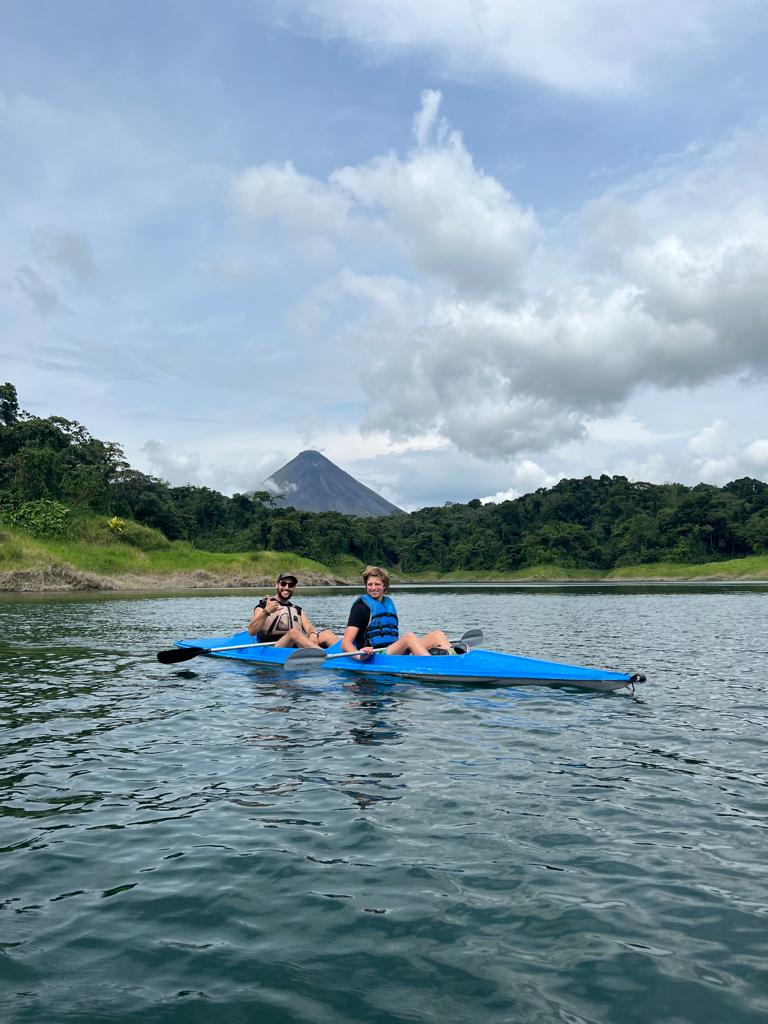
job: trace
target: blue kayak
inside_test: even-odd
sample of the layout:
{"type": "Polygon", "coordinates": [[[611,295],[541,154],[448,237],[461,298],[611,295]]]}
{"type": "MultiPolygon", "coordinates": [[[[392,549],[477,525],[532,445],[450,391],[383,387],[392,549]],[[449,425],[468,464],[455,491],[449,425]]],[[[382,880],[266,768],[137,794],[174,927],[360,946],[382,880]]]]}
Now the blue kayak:
{"type": "MultiPolygon", "coordinates": [[[[454,656],[438,656],[388,655],[379,651],[364,661],[352,656],[339,656],[340,642],[322,653],[333,656],[306,664],[310,667],[353,672],[370,676],[393,676],[438,683],[497,684],[512,686],[544,685],[552,687],[570,686],[599,691],[617,690],[645,680],[643,676],[607,670],[576,666],[476,648],[454,656]]],[[[290,656],[297,654],[297,649],[260,645],[245,631],[226,638],[187,639],[175,642],[178,648],[196,648],[214,657],[222,657],[263,666],[282,667],[290,656]]]]}

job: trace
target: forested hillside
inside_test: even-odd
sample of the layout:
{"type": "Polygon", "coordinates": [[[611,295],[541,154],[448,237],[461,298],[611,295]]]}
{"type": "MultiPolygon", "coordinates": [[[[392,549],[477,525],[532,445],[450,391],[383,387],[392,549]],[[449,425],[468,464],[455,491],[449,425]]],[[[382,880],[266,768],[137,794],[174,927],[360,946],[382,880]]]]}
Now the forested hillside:
{"type": "Polygon", "coordinates": [[[290,551],[331,565],[344,555],[397,568],[404,573],[465,571],[504,572],[546,564],[604,571],[620,566],[661,561],[685,563],[709,562],[768,552],[768,483],[746,477],[723,486],[637,483],[620,476],[566,480],[513,501],[484,505],[477,499],[385,518],[357,518],[334,513],[311,513],[276,507],[267,492],[229,497],[202,486],[174,486],[130,468],[118,443],[98,441],[81,424],[56,416],[40,418],[21,411],[13,384],[0,385],[0,518],[35,535],[77,535],[84,517],[103,516],[103,536],[147,545],[150,534],[132,525],[154,528],[157,539],[186,540],[201,550],[228,552],[262,550],[290,551]]]}

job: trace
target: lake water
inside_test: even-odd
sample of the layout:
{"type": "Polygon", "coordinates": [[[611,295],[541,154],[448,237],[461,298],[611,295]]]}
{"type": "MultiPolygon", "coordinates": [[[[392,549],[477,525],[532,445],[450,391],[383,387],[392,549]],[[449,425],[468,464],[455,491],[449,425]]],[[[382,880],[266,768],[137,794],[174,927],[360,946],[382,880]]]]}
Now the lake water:
{"type": "MultiPolygon", "coordinates": [[[[0,600],[2,745],[0,1012],[5,1022],[166,1024],[464,1022],[675,1024],[764,1022],[768,1017],[768,825],[767,588],[622,588],[398,590],[395,594],[404,627],[422,629],[441,624],[453,635],[481,625],[488,646],[548,658],[648,674],[636,698],[562,690],[450,687],[373,683],[326,670],[291,674],[203,657],[176,667],[158,665],[154,653],[182,636],[225,635],[243,627],[254,601],[247,595],[0,600]]],[[[317,592],[299,598],[317,624],[342,627],[350,604],[350,592],[317,592]]]]}

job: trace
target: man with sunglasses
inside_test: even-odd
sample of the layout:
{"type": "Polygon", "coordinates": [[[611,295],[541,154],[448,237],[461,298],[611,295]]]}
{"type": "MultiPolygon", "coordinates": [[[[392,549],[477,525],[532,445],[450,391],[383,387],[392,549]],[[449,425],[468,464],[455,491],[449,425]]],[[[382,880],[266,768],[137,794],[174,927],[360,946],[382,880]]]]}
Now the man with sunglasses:
{"type": "Polygon", "coordinates": [[[275,594],[261,599],[254,609],[251,621],[247,628],[248,633],[258,637],[259,642],[272,642],[278,647],[294,647],[307,648],[328,647],[337,642],[337,636],[330,630],[317,631],[307,615],[300,606],[294,605],[291,599],[298,581],[296,576],[289,572],[282,572],[276,581],[275,594]]]}

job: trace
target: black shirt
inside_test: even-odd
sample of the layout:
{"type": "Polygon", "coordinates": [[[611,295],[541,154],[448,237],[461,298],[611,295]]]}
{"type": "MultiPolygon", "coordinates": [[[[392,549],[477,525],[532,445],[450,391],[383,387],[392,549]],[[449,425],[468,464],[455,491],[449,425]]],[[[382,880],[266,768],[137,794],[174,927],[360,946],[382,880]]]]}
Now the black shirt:
{"type": "Polygon", "coordinates": [[[357,644],[363,645],[364,638],[370,621],[371,613],[370,609],[361,596],[354,603],[350,611],[347,626],[353,626],[358,627],[358,633],[355,640],[357,644]]]}

